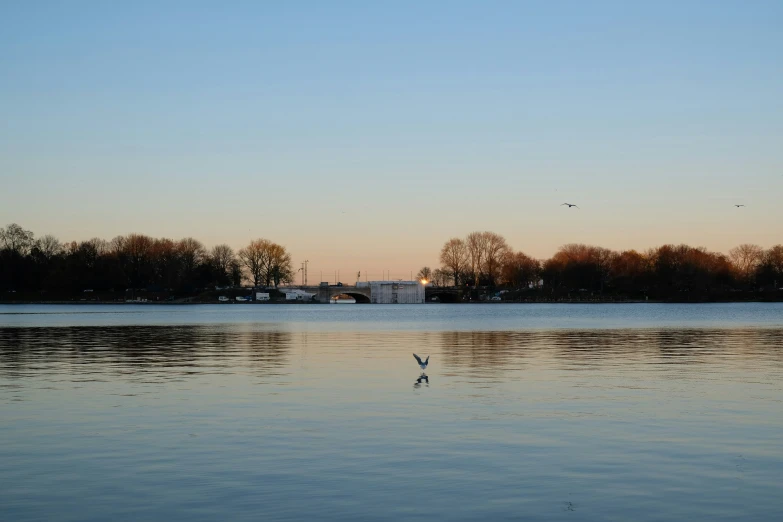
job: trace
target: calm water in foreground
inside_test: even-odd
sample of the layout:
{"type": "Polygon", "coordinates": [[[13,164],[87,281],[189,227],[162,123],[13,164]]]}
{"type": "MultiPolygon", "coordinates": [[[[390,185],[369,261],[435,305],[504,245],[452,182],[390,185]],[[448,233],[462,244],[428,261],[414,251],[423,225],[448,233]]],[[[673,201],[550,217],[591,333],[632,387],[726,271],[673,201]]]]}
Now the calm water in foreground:
{"type": "Polygon", "coordinates": [[[0,521],[271,520],[759,520],[783,520],[783,304],[662,305],[407,305],[46,306],[0,306],[0,521]],[[428,382],[415,382],[421,373],[410,352],[431,356],[428,382]]]}

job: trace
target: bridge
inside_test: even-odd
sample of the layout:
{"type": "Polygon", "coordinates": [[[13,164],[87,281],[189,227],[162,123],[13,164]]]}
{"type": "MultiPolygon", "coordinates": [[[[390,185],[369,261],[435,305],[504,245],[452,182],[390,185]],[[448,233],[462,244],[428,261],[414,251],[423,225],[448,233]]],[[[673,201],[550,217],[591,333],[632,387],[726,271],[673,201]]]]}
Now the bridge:
{"type": "MultiPolygon", "coordinates": [[[[321,303],[329,303],[331,299],[339,295],[346,295],[355,299],[357,303],[372,303],[372,295],[370,286],[350,286],[346,285],[340,286],[331,285],[329,286],[297,286],[296,288],[315,295],[315,299],[321,303]]],[[[448,303],[461,302],[463,295],[463,288],[447,287],[437,287],[427,286],[425,289],[425,302],[439,302],[448,303]]]]}

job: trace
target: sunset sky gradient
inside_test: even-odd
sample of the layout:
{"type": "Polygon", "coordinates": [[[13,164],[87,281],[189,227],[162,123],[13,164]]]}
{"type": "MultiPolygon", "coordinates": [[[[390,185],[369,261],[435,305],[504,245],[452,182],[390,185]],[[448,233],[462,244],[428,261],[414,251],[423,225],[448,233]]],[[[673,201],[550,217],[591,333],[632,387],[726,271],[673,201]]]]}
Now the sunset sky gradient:
{"type": "Polygon", "coordinates": [[[370,272],[370,280],[390,269],[393,277],[405,277],[424,265],[437,266],[440,247],[450,237],[487,229],[504,235],[511,246],[535,257],[550,257],[562,243],[589,243],[619,250],[682,242],[724,252],[740,243],[783,244],[783,2],[772,2],[295,2],[33,2],[11,1],[0,4],[0,227],[15,222],[39,235],[51,233],[66,241],[136,233],[175,238],[193,236],[209,246],[225,242],[238,249],[259,236],[287,246],[296,265],[309,258],[311,283],[324,274],[370,272]],[[559,206],[563,201],[579,204],[579,210],[559,206]]]}

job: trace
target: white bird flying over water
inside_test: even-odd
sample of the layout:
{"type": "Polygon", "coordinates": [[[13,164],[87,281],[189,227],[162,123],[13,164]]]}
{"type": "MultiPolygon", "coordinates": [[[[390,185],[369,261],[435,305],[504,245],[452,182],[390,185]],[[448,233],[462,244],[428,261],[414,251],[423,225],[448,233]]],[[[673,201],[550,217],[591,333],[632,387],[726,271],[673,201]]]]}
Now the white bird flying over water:
{"type": "Polygon", "coordinates": [[[574,207],[579,208],[576,204],[564,203],[560,205],[563,206],[568,206],[568,208],[574,207]]]}
{"type": "Polygon", "coordinates": [[[413,355],[417,361],[421,369],[424,370],[426,369],[428,364],[429,359],[429,355],[424,362],[418,355],[414,353],[413,355]]]}

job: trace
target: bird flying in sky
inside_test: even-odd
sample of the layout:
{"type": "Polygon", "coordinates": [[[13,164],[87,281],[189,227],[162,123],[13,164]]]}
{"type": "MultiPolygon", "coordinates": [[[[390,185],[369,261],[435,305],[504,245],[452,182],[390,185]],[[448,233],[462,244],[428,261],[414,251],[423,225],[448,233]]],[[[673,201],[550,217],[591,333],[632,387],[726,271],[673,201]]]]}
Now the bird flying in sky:
{"type": "Polygon", "coordinates": [[[568,206],[568,208],[574,207],[579,208],[576,204],[564,203],[560,206],[568,206]]]}

